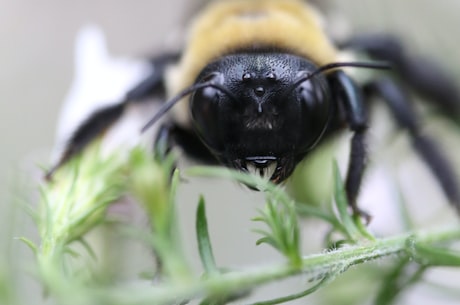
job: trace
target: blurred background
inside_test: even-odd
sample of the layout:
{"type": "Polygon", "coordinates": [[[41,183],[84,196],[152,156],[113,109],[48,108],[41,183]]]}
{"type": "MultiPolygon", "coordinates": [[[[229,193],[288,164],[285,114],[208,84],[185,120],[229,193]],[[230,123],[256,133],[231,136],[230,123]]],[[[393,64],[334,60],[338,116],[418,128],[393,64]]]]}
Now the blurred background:
{"type": "MultiPolygon", "coordinates": [[[[39,304],[35,299],[42,294],[31,277],[22,275],[28,268],[27,264],[10,268],[11,256],[19,265],[31,258],[27,248],[13,240],[13,236],[36,236],[30,222],[21,210],[15,209],[16,203],[32,200],[34,179],[40,176],[39,168],[48,164],[51,150],[54,144],[56,126],[61,104],[72,82],[74,63],[74,42],[79,29],[88,23],[100,25],[106,36],[109,50],[115,56],[126,56],[138,58],[161,51],[171,40],[172,34],[181,32],[189,17],[203,2],[186,0],[91,1],[85,0],[66,2],[54,0],[33,1],[17,0],[0,0],[0,167],[0,270],[8,270],[6,281],[13,284],[19,282],[19,286],[11,287],[18,291],[28,291],[21,294],[25,304],[39,304]]],[[[460,59],[458,55],[460,44],[458,38],[460,2],[456,0],[339,0],[319,1],[321,8],[326,10],[334,28],[340,31],[392,32],[400,36],[412,51],[433,56],[452,76],[460,86],[460,59]]],[[[228,183],[222,183],[201,191],[205,192],[209,203],[219,203],[209,207],[211,226],[218,225],[213,232],[224,243],[214,251],[223,265],[248,265],[259,262],[261,255],[266,255],[266,248],[253,250],[256,236],[246,238],[256,204],[246,204],[261,199],[260,194],[254,194],[228,183]],[[248,222],[241,226],[232,222],[236,219],[244,218],[248,222]],[[242,248],[252,249],[236,257],[242,248]],[[232,193],[232,196],[222,196],[223,192],[232,193]]],[[[455,150],[460,142],[452,134],[444,136],[442,128],[434,126],[430,129],[437,136],[458,166],[460,161],[455,150]]],[[[196,185],[188,184],[180,194],[184,197],[198,193],[196,185]]],[[[193,226],[193,217],[188,217],[186,209],[182,215],[184,227],[193,226]]],[[[279,258],[274,252],[272,257],[263,257],[268,261],[279,258]]],[[[293,282],[283,284],[288,288],[293,282]]],[[[438,194],[433,198],[443,198],[438,194]]]]}

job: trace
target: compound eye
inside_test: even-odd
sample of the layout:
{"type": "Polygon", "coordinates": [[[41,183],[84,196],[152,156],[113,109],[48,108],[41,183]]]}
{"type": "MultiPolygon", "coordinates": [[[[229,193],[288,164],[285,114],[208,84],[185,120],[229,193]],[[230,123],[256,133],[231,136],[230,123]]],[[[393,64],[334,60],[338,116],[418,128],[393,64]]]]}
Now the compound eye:
{"type": "MultiPolygon", "coordinates": [[[[221,142],[220,128],[221,124],[219,117],[221,112],[220,102],[224,94],[217,88],[210,86],[204,88],[196,91],[192,96],[190,103],[190,107],[193,124],[198,133],[204,142],[213,149],[216,149],[222,145],[221,142]]],[[[222,85],[224,82],[224,77],[222,73],[217,72],[213,72],[203,78],[198,82],[203,83],[211,82],[215,84],[222,85]]]]}
{"type": "Polygon", "coordinates": [[[224,77],[222,73],[220,72],[214,72],[210,73],[201,79],[200,82],[211,82],[222,85],[224,82],[224,77]]]}
{"type": "Polygon", "coordinates": [[[308,80],[303,82],[298,86],[297,91],[297,97],[298,101],[308,108],[311,109],[317,106],[321,102],[323,98],[322,89],[319,85],[320,84],[315,84],[312,80],[308,80]]]}
{"type": "MultiPolygon", "coordinates": [[[[208,86],[206,87],[197,91],[196,95],[198,99],[200,99],[208,101],[213,101],[217,99],[218,99],[220,92],[221,94],[220,90],[212,86],[208,86]]],[[[200,82],[201,83],[211,83],[221,85],[224,83],[224,78],[222,73],[217,72],[213,72],[204,77],[200,82]]]]}
{"type": "MultiPolygon", "coordinates": [[[[216,100],[218,97],[220,92],[217,88],[210,86],[198,91],[198,94],[202,100],[203,99],[210,101],[216,100]]],[[[222,85],[224,82],[224,78],[222,73],[217,72],[213,72],[204,77],[200,82],[203,83],[212,83],[222,85]]]]}
{"type": "Polygon", "coordinates": [[[209,100],[214,100],[218,99],[218,90],[212,87],[207,87],[203,89],[202,88],[201,97],[202,99],[209,100]]]}

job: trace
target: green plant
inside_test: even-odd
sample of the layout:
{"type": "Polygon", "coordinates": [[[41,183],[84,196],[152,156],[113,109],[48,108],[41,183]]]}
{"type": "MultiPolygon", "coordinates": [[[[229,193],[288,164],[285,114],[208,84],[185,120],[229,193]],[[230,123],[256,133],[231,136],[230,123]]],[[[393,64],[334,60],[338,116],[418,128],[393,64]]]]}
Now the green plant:
{"type": "Polygon", "coordinates": [[[171,176],[174,160],[169,159],[159,165],[144,149],[134,148],[127,156],[114,153],[108,157],[102,157],[96,143],[90,149],[57,172],[52,182],[42,186],[42,204],[34,216],[41,238],[40,244],[35,244],[27,239],[23,239],[35,253],[39,280],[42,284],[47,297],[53,299],[59,304],[108,304],[117,305],[140,304],[184,304],[191,300],[201,300],[201,304],[224,304],[233,300],[244,301],[244,297],[253,289],[262,285],[300,274],[307,275],[312,283],[303,291],[254,304],[279,304],[303,297],[327,286],[352,266],[388,257],[395,263],[384,275],[375,298],[376,304],[392,304],[404,288],[417,281],[426,270],[434,266],[460,266],[460,255],[443,245],[460,239],[460,226],[422,232],[412,231],[396,236],[378,239],[368,232],[361,219],[350,215],[341,177],[336,165],[334,167],[335,187],[335,202],[325,207],[310,206],[296,203],[279,187],[273,185],[260,178],[222,168],[204,167],[193,167],[184,172],[184,177],[201,176],[235,180],[263,191],[266,198],[266,205],[253,220],[265,227],[253,230],[261,236],[256,244],[267,244],[283,255],[284,259],[276,264],[241,270],[231,270],[217,264],[218,259],[214,257],[206,213],[205,199],[200,197],[196,214],[196,233],[199,255],[203,268],[203,274],[195,274],[183,249],[176,213],[176,190],[180,182],[181,175],[176,169],[171,176]],[[133,229],[133,234],[155,253],[157,260],[156,281],[128,283],[98,281],[97,271],[86,260],[83,252],[87,252],[92,259],[100,259],[85,238],[89,231],[108,222],[107,209],[112,203],[128,194],[134,197],[144,210],[150,222],[149,230],[140,232],[133,229]],[[328,249],[319,254],[303,255],[301,251],[301,231],[298,224],[303,216],[314,217],[328,224],[331,233],[326,236],[328,249]],[[417,270],[408,275],[405,271],[415,261],[417,270]],[[71,264],[69,258],[80,263],[71,264]],[[78,249],[77,244],[84,245],[78,249]]]}

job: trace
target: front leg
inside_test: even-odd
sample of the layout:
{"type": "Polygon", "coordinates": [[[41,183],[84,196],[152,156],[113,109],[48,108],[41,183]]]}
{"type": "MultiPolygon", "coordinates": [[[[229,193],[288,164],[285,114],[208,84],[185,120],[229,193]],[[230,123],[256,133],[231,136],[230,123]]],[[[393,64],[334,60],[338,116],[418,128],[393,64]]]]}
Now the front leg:
{"type": "Polygon", "coordinates": [[[154,149],[155,157],[161,162],[165,160],[167,156],[175,146],[179,146],[184,151],[186,155],[197,161],[205,164],[214,165],[218,164],[217,160],[199,138],[196,133],[191,130],[185,128],[171,122],[161,125],[154,142],[154,149]]]}
{"type": "Polygon", "coordinates": [[[346,120],[354,134],[351,141],[349,164],[347,174],[345,187],[349,204],[352,209],[354,214],[362,216],[369,223],[370,215],[359,209],[356,202],[359,192],[365,168],[367,164],[368,158],[366,146],[366,138],[368,126],[368,118],[364,104],[361,91],[353,80],[343,71],[338,71],[331,74],[329,77],[335,96],[335,100],[342,104],[346,114],[346,120]]]}

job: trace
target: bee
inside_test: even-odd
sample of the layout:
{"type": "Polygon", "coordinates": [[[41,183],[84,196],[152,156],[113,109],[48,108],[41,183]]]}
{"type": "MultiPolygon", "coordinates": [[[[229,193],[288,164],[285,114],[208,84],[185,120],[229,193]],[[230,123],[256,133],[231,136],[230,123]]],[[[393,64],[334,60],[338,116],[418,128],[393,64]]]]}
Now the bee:
{"type": "Polygon", "coordinates": [[[459,92],[443,71],[426,59],[408,53],[397,39],[388,35],[359,35],[338,43],[334,42],[323,29],[318,11],[302,0],[229,0],[211,3],[194,19],[189,29],[186,45],[181,52],[161,55],[151,61],[152,73],[126,93],[119,103],[96,111],[80,124],[69,140],[60,159],[48,174],[48,178],[60,166],[76,154],[122,116],[128,105],[147,102],[149,97],[158,96],[167,100],[142,130],[148,129],[169,111],[171,119],[157,130],[154,149],[157,156],[165,156],[174,145],[181,146],[187,154],[209,164],[219,164],[246,172],[254,172],[278,185],[286,180],[302,160],[322,142],[344,129],[351,129],[350,156],[345,185],[350,206],[354,212],[363,215],[356,202],[368,158],[366,139],[370,122],[368,116],[369,101],[377,96],[384,101],[399,127],[410,135],[414,148],[432,171],[446,195],[456,208],[460,209],[460,194],[455,174],[436,143],[421,131],[421,122],[413,106],[405,85],[423,95],[449,117],[454,118],[459,114],[459,92]],[[391,73],[385,72],[374,78],[359,84],[343,67],[381,70],[390,67],[391,73]],[[342,61],[341,55],[345,49],[367,55],[368,61],[342,61]]]}

